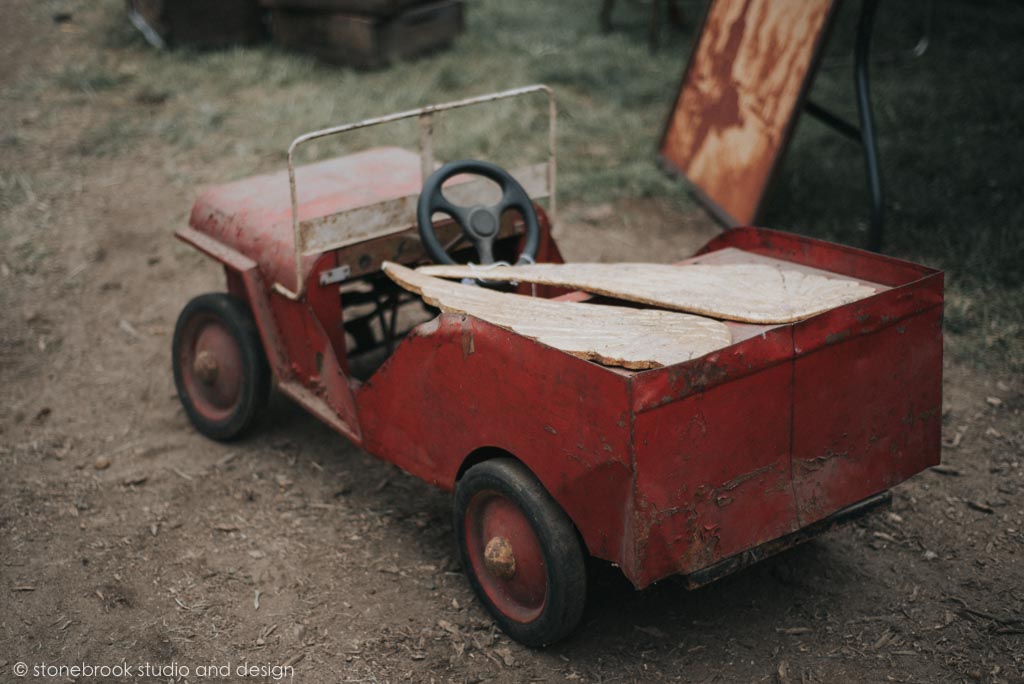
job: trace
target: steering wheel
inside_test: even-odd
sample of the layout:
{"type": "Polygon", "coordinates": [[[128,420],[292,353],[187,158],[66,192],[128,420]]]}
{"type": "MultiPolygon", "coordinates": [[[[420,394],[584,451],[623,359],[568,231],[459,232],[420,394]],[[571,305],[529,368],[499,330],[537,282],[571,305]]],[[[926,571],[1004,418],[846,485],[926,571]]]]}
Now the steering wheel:
{"type": "Polygon", "coordinates": [[[539,224],[536,210],[528,195],[521,185],[511,174],[494,164],[477,160],[464,160],[445,163],[425,180],[417,205],[417,217],[419,233],[427,253],[435,263],[452,265],[456,263],[438,239],[433,227],[432,216],[436,211],[451,216],[475,247],[481,264],[494,264],[493,244],[500,231],[501,216],[508,209],[517,209],[525,223],[525,244],[517,262],[532,261],[537,257],[539,241],[539,224]],[[442,190],[443,183],[457,174],[470,174],[484,177],[496,183],[502,192],[502,198],[493,206],[477,205],[467,208],[453,204],[444,197],[442,190]]]}

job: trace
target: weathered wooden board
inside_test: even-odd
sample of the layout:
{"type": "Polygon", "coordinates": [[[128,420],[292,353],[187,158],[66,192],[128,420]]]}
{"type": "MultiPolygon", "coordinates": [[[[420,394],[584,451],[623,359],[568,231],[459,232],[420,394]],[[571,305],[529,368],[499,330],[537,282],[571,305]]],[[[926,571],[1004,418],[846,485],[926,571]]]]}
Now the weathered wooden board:
{"type": "Polygon", "coordinates": [[[463,3],[459,0],[436,0],[425,4],[418,4],[404,9],[397,14],[385,17],[340,12],[275,9],[271,11],[271,33],[275,42],[284,47],[311,53],[326,61],[364,68],[376,68],[449,46],[464,28],[463,3]]]}
{"type": "Polygon", "coordinates": [[[421,295],[426,302],[447,312],[467,314],[580,357],[607,365],[636,369],[654,368],[690,360],[732,344],[731,334],[724,323],[697,316],[673,312],[551,300],[495,291],[482,287],[451,282],[428,276],[391,262],[385,262],[382,269],[391,279],[406,289],[421,295]]]}
{"type": "Polygon", "coordinates": [[[232,45],[258,43],[266,40],[266,32],[260,7],[256,0],[220,0],[213,2],[206,0],[127,0],[130,19],[150,42],[159,47],[189,46],[199,48],[220,48],[232,45]]]}
{"type": "Polygon", "coordinates": [[[383,16],[392,16],[411,6],[425,4],[423,0],[258,0],[262,6],[273,9],[314,10],[364,15],[383,16]]]}
{"type": "Polygon", "coordinates": [[[687,179],[697,194],[722,221],[730,225],[749,225],[754,221],[769,180],[783,152],[802,105],[803,96],[810,83],[836,4],[835,0],[714,0],[707,11],[705,22],[685,72],[674,109],[670,114],[660,150],[664,162],[687,179]]]}
{"type": "Polygon", "coordinates": [[[848,279],[828,277],[761,263],[674,265],[634,263],[576,263],[487,267],[434,265],[421,267],[418,271],[426,275],[450,278],[484,278],[488,280],[525,282],[571,288],[631,301],[730,320],[761,324],[792,322],[874,294],[875,288],[848,279]]]}

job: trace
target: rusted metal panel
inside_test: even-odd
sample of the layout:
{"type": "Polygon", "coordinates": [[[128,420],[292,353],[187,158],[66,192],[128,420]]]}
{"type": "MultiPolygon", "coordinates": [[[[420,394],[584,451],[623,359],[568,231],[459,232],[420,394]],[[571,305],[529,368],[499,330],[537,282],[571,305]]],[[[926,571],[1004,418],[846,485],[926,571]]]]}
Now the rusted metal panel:
{"type": "Polygon", "coordinates": [[[891,506],[892,494],[887,491],[872,496],[842,509],[823,519],[805,526],[796,531],[733,555],[713,565],[686,575],[686,584],[689,589],[698,588],[819,536],[835,527],[847,524],[879,509],[891,506]]]}
{"type": "Polygon", "coordinates": [[[834,12],[835,0],[715,0],[709,7],[704,24],[685,71],[675,107],[669,118],[659,151],[666,165],[684,176],[700,198],[726,225],[744,225],[754,221],[766,188],[793,129],[834,12]]]}
{"type": "Polygon", "coordinates": [[[271,10],[271,31],[274,41],[284,47],[310,53],[326,61],[364,68],[378,68],[399,60],[406,59],[449,46],[464,29],[463,8],[462,0],[441,0],[409,7],[387,16],[380,16],[333,11],[281,8],[271,10]]]}
{"type": "Polygon", "coordinates": [[[239,272],[257,268],[256,262],[241,253],[204,233],[189,227],[183,227],[175,230],[175,237],[184,242],[191,245],[214,259],[239,272]]]}
{"type": "MultiPolygon", "coordinates": [[[[781,363],[750,375],[691,392],[684,398],[635,415],[634,442],[637,485],[633,526],[634,563],[629,577],[640,587],[670,574],[694,572],[744,550],[793,531],[799,528],[790,475],[790,404],[792,388],[791,363],[781,363]]],[[[706,373],[728,375],[727,365],[706,373]]]]}
{"type": "Polygon", "coordinates": [[[825,519],[851,504],[873,496],[938,462],[941,412],[941,325],[942,273],[865,252],[773,231],[734,229],[713,240],[700,254],[738,248],[751,253],[781,259],[888,286],[876,295],[794,324],[770,327],[726,349],[678,366],[639,373],[632,377],[637,489],[632,534],[636,553],[626,575],[639,587],[672,573],[690,574],[742,567],[747,553],[776,537],[825,519]]]}
{"type": "Polygon", "coordinates": [[[798,358],[795,363],[793,417],[793,484],[798,504],[801,524],[810,524],[853,502],[890,487],[916,473],[939,463],[941,423],[941,384],[942,368],[941,305],[896,321],[869,334],[842,339],[798,358]]]}
{"type": "Polygon", "coordinates": [[[792,327],[788,325],[772,326],[752,326],[743,324],[727,323],[736,343],[729,347],[689,362],[653,372],[637,374],[633,379],[633,409],[638,415],[669,403],[711,390],[719,386],[760,372],[777,365],[787,363],[791,360],[793,351],[792,327]]]}
{"type": "MultiPolygon", "coordinates": [[[[361,432],[351,386],[343,363],[336,352],[335,345],[339,345],[344,352],[344,335],[340,328],[340,305],[335,304],[336,313],[330,320],[336,339],[327,333],[314,311],[312,301],[319,295],[310,295],[319,285],[310,282],[310,289],[306,301],[294,301],[276,292],[270,293],[270,303],[273,320],[287,333],[283,338],[289,365],[289,377],[323,402],[327,417],[333,420],[340,419],[348,428],[348,432],[358,436],[361,432]]],[[[323,296],[337,298],[336,288],[332,286],[323,287],[323,296]]]]}
{"type": "Polygon", "coordinates": [[[621,546],[632,487],[628,387],[626,376],[555,350],[473,318],[448,313],[414,330],[384,365],[356,394],[366,450],[437,486],[450,490],[465,457],[483,446],[501,449],[524,461],[577,524],[590,552],[620,564],[630,553],[621,546]]]}

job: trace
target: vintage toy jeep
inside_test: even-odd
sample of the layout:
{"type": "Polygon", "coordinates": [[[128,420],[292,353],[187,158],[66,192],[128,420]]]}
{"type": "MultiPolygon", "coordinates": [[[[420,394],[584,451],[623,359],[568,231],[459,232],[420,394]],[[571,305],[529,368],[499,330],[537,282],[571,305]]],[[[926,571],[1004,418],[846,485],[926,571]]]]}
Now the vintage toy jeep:
{"type": "MultiPolygon", "coordinates": [[[[410,265],[449,259],[515,260],[522,252],[539,262],[562,262],[551,228],[555,207],[554,102],[551,98],[548,158],[509,174],[478,162],[435,165],[430,124],[444,112],[503,99],[552,97],[547,87],[534,86],[309,133],[292,142],[287,170],[210,188],[201,195],[177,237],[223,264],[228,293],[203,295],[187,303],[173,335],[174,378],[187,415],[198,430],[215,439],[234,439],[254,422],[273,385],[350,441],[426,482],[454,493],[454,536],[471,586],[502,628],[523,644],[547,645],[569,634],[583,614],[588,554],[615,563],[638,589],[671,575],[683,575],[691,588],[703,585],[888,502],[890,487],[938,462],[940,447],[943,275],[925,267],[800,236],[755,228],[728,229],[683,263],[768,261],[872,284],[877,294],[794,323],[773,325],[729,324],[733,345],[684,363],[638,372],[589,362],[468,315],[438,314],[380,274],[384,260],[410,265]],[[294,151],[307,141],[411,117],[420,119],[420,151],[383,146],[297,168],[294,151]],[[502,186],[503,198],[497,207],[480,206],[481,174],[502,186]],[[451,217],[434,223],[435,209],[451,217]],[[452,248],[465,235],[471,245],[452,248]]],[[[587,301],[591,296],[537,287],[536,296],[587,301]]]]}

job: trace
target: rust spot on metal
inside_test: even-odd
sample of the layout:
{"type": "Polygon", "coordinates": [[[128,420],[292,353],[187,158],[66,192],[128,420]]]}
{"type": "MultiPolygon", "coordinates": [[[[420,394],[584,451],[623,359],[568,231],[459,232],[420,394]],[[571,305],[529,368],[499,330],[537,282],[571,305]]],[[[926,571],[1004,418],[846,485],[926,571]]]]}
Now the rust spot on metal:
{"type": "Polygon", "coordinates": [[[516,570],[516,562],[512,547],[508,539],[500,536],[495,536],[488,541],[484,551],[486,569],[493,575],[499,578],[508,580],[515,576],[516,570]]]}
{"type": "Polygon", "coordinates": [[[811,459],[800,459],[800,464],[804,470],[811,471],[820,470],[827,462],[837,458],[849,458],[849,452],[837,452],[830,449],[826,449],[824,454],[811,459]]]}
{"type": "Polygon", "coordinates": [[[466,359],[475,352],[475,342],[473,332],[470,321],[466,318],[463,318],[462,325],[461,346],[463,358],[466,359]]]}
{"type": "Polygon", "coordinates": [[[201,382],[207,385],[212,385],[216,380],[219,368],[217,360],[213,353],[207,350],[202,350],[196,357],[193,365],[193,369],[196,376],[201,382]]]}
{"type": "Polygon", "coordinates": [[[832,345],[843,341],[849,338],[851,334],[849,330],[843,330],[826,335],[825,340],[825,345],[832,345]]]}
{"type": "Polygon", "coordinates": [[[769,472],[773,469],[774,464],[768,464],[732,479],[723,484],[714,491],[718,492],[725,491],[730,491],[742,484],[769,472]]]}

